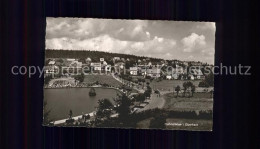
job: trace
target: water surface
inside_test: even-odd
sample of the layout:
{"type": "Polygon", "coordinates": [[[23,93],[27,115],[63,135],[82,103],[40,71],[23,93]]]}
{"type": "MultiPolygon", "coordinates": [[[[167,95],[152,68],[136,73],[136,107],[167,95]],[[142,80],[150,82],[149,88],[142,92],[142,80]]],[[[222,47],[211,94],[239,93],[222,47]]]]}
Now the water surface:
{"type": "Polygon", "coordinates": [[[85,113],[89,113],[95,111],[95,107],[99,106],[98,105],[98,100],[101,99],[107,98],[108,99],[113,103],[113,97],[114,99],[119,91],[113,89],[99,88],[95,88],[97,95],[93,97],[89,97],[89,92],[90,88],[61,88],[59,89],[44,89],[44,100],[47,101],[47,108],[52,110],[51,111],[49,117],[50,119],[54,120],[58,120],[68,118],[69,110],[71,109],[73,113],[73,116],[77,116],[82,114],[82,111],[85,115],[85,113]]]}

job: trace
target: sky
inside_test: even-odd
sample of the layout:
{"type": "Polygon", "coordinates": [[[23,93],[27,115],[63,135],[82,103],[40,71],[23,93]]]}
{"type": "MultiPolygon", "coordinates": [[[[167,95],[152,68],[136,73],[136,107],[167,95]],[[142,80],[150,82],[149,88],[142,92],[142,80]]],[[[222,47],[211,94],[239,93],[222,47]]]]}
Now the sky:
{"type": "Polygon", "coordinates": [[[215,44],[215,22],[202,22],[180,21],[130,20],[108,19],[76,18],[47,18],[46,33],[46,49],[81,50],[86,50],[103,51],[115,53],[131,54],[139,56],[144,56],[168,59],[176,59],[186,61],[199,61],[206,62],[210,64],[214,64],[215,44]]]}

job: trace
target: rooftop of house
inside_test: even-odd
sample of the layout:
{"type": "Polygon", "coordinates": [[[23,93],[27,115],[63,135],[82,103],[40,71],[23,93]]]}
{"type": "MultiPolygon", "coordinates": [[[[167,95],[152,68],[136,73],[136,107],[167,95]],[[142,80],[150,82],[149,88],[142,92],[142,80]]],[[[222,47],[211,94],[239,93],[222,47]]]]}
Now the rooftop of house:
{"type": "Polygon", "coordinates": [[[55,61],[49,61],[48,65],[49,64],[50,65],[54,65],[55,63],[55,61]]]}
{"type": "Polygon", "coordinates": [[[138,67],[130,67],[130,71],[137,71],[138,69],[138,67]]]}
{"type": "Polygon", "coordinates": [[[91,61],[91,58],[88,57],[86,60],[87,61],[91,61]]]}

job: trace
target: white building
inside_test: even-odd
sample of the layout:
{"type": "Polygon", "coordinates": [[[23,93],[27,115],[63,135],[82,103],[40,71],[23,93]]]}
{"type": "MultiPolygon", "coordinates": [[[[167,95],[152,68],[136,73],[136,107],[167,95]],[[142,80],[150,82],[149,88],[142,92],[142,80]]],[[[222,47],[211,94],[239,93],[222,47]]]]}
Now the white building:
{"type": "Polygon", "coordinates": [[[111,65],[106,65],[105,68],[106,73],[107,72],[111,72],[111,65]]]}
{"type": "Polygon", "coordinates": [[[195,69],[192,69],[192,74],[196,76],[196,79],[205,79],[205,77],[202,72],[199,68],[195,69]]]}
{"type": "Polygon", "coordinates": [[[100,62],[96,63],[93,62],[89,65],[95,69],[93,70],[97,70],[101,71],[101,63],[100,62]]]}
{"type": "Polygon", "coordinates": [[[120,57],[114,57],[113,60],[120,60],[120,57]]]}
{"type": "Polygon", "coordinates": [[[115,67],[117,67],[121,69],[123,69],[125,65],[125,63],[121,62],[119,62],[115,64],[115,67]]]}
{"type": "Polygon", "coordinates": [[[147,76],[154,77],[152,78],[156,78],[160,77],[160,72],[161,74],[160,69],[156,68],[151,68],[153,69],[147,69],[147,76]]]}
{"type": "Polygon", "coordinates": [[[92,60],[90,59],[92,58],[87,57],[89,58],[85,59],[85,62],[88,66],[90,64],[92,60]]]}
{"type": "Polygon", "coordinates": [[[172,75],[172,78],[176,80],[178,79],[178,75],[176,73],[172,75]]]}
{"type": "Polygon", "coordinates": [[[166,79],[171,80],[172,78],[172,76],[171,75],[168,75],[167,74],[166,79]]]}
{"type": "Polygon", "coordinates": [[[88,57],[85,61],[87,61],[91,62],[92,61],[91,58],[88,57]]]}
{"type": "Polygon", "coordinates": [[[75,61],[77,59],[74,59],[68,58],[67,61],[75,61]]]}
{"type": "Polygon", "coordinates": [[[50,61],[49,61],[48,65],[54,65],[56,63],[54,62],[56,61],[52,60],[50,61]]]}
{"type": "Polygon", "coordinates": [[[106,66],[107,64],[107,62],[105,61],[103,61],[103,65],[106,66]]]}
{"type": "Polygon", "coordinates": [[[196,78],[192,75],[189,75],[190,79],[190,80],[194,80],[196,78]]]}
{"type": "Polygon", "coordinates": [[[56,66],[44,66],[44,70],[46,74],[52,74],[56,73],[56,72],[58,69],[58,67],[56,66]]]}
{"type": "Polygon", "coordinates": [[[130,67],[130,74],[133,75],[137,75],[138,73],[138,67],[130,67]]]}
{"type": "Polygon", "coordinates": [[[82,62],[74,61],[72,63],[71,61],[70,67],[78,68],[82,68],[82,62]]]}
{"type": "Polygon", "coordinates": [[[176,65],[175,73],[176,72],[178,74],[183,74],[184,72],[184,68],[182,66],[176,65]]]}

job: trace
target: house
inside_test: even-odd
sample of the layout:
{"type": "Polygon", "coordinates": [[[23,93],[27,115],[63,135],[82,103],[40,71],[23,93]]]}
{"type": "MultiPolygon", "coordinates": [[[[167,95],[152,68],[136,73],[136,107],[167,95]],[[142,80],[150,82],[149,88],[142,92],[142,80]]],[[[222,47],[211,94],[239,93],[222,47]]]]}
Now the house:
{"type": "Polygon", "coordinates": [[[184,72],[184,68],[182,66],[176,65],[175,72],[178,74],[183,74],[184,72]]]}
{"type": "Polygon", "coordinates": [[[60,66],[63,65],[63,62],[57,61],[55,63],[56,66],[60,66]]]}
{"type": "Polygon", "coordinates": [[[130,74],[133,75],[137,75],[138,73],[138,67],[130,67],[130,74]]]}
{"type": "Polygon", "coordinates": [[[82,62],[74,61],[70,63],[70,67],[78,68],[82,68],[82,62]]]}
{"type": "Polygon", "coordinates": [[[91,61],[93,60],[89,57],[84,60],[86,61],[91,61]]]}
{"type": "Polygon", "coordinates": [[[105,68],[106,73],[107,72],[111,72],[111,65],[106,65],[105,68]]]}
{"type": "Polygon", "coordinates": [[[148,66],[152,66],[152,62],[150,62],[149,61],[148,66]]]}
{"type": "Polygon", "coordinates": [[[90,64],[92,60],[92,59],[88,57],[89,58],[85,59],[85,63],[88,65],[90,65],[90,64]]]}
{"type": "Polygon", "coordinates": [[[94,71],[101,71],[101,63],[99,62],[95,62],[97,63],[93,62],[89,65],[93,68],[94,71]]]}
{"type": "Polygon", "coordinates": [[[56,63],[54,62],[56,61],[52,60],[50,61],[49,61],[48,65],[54,65],[56,63]]]}
{"type": "Polygon", "coordinates": [[[205,79],[205,76],[203,75],[199,75],[198,74],[197,79],[205,79]]]}
{"type": "Polygon", "coordinates": [[[75,61],[77,59],[74,59],[68,58],[67,61],[75,61]]]}
{"type": "Polygon", "coordinates": [[[119,68],[122,69],[124,68],[125,64],[124,62],[119,62],[114,65],[114,66],[119,68]]]}
{"type": "Polygon", "coordinates": [[[189,80],[194,80],[196,78],[192,75],[187,76],[191,79],[189,80]]]}
{"type": "Polygon", "coordinates": [[[176,80],[178,79],[179,75],[175,73],[176,74],[172,74],[172,78],[176,80]]]}
{"type": "Polygon", "coordinates": [[[105,62],[104,60],[102,63],[103,66],[106,66],[107,64],[106,60],[105,62]]]}
{"type": "Polygon", "coordinates": [[[82,70],[82,64],[83,66],[82,62],[79,62],[75,60],[76,61],[68,61],[68,58],[66,62],[65,60],[63,63],[64,67],[63,65],[61,72],[62,71],[63,74],[70,73],[68,74],[72,74],[79,73],[79,70],[82,70]]]}
{"type": "Polygon", "coordinates": [[[140,72],[143,76],[146,76],[147,72],[147,69],[146,68],[142,68],[141,67],[140,72]]]}
{"type": "Polygon", "coordinates": [[[200,62],[190,62],[190,65],[195,66],[202,66],[202,63],[200,62]]]}
{"type": "Polygon", "coordinates": [[[58,67],[56,66],[45,66],[44,68],[45,74],[53,74],[57,72],[58,71],[58,67]]]}
{"type": "Polygon", "coordinates": [[[161,73],[160,69],[156,68],[151,68],[153,69],[147,69],[147,76],[154,77],[152,78],[156,78],[160,77],[160,73],[161,73]]]}
{"type": "Polygon", "coordinates": [[[184,61],[183,64],[184,66],[188,66],[188,62],[184,61]]]}
{"type": "Polygon", "coordinates": [[[202,72],[199,68],[195,68],[197,69],[192,69],[192,74],[196,76],[196,79],[205,79],[205,77],[202,72]]]}
{"type": "Polygon", "coordinates": [[[120,57],[115,57],[114,56],[113,61],[116,61],[120,60],[120,57]]]}
{"type": "Polygon", "coordinates": [[[171,75],[168,75],[167,74],[166,79],[171,80],[172,78],[172,76],[171,75]]]}
{"type": "Polygon", "coordinates": [[[91,65],[87,64],[82,64],[82,72],[87,73],[88,73],[92,70],[91,69],[89,66],[91,65]]]}
{"type": "Polygon", "coordinates": [[[67,60],[63,62],[64,67],[70,67],[70,66],[72,62],[73,61],[67,61],[67,60]]]}
{"type": "Polygon", "coordinates": [[[172,70],[172,76],[174,79],[178,79],[179,77],[179,75],[184,74],[184,68],[178,65],[177,64],[175,69],[174,67],[172,70]]]}

